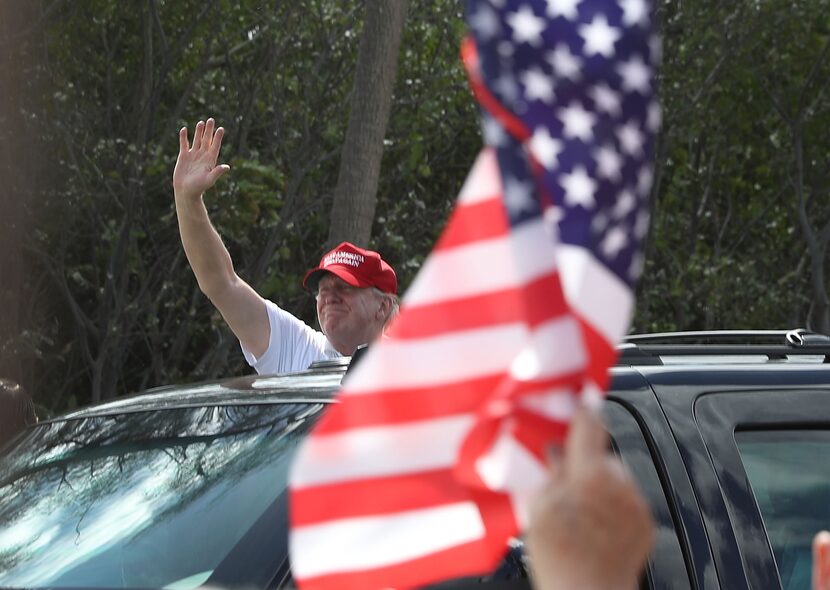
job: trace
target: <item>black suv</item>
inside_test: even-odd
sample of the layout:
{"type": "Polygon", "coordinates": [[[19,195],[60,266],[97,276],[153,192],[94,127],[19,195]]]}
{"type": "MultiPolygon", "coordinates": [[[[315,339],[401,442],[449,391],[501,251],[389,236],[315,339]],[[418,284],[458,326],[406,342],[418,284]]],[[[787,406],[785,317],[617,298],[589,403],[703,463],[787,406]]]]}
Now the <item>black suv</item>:
{"type": "MultiPolygon", "coordinates": [[[[271,377],[248,377],[196,385],[167,387],[75,412],[31,428],[0,453],[0,588],[163,588],[186,590],[204,585],[223,587],[283,588],[292,585],[287,555],[285,485],[292,452],[336,391],[347,365],[346,361],[320,364],[303,373],[271,377]]],[[[622,345],[605,411],[615,450],[630,469],[650,503],[658,527],[657,542],[641,587],[679,589],[804,589],[810,586],[810,542],[815,531],[830,526],[830,339],[802,331],[686,333],[632,336],[622,345]]],[[[520,559],[499,574],[521,575],[520,559]]]]}

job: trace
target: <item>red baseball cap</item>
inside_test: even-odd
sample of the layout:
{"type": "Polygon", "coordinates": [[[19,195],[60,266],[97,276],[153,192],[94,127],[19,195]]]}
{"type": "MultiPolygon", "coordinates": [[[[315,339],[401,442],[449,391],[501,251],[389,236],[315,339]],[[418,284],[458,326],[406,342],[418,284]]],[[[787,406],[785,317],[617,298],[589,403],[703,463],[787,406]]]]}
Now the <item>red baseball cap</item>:
{"type": "Polygon", "coordinates": [[[377,252],[360,248],[348,242],[343,242],[322,257],[318,266],[308,271],[303,279],[303,287],[309,290],[315,290],[319,281],[326,272],[333,274],[352,286],[361,288],[374,287],[386,293],[397,294],[397,279],[394,270],[377,252]]]}

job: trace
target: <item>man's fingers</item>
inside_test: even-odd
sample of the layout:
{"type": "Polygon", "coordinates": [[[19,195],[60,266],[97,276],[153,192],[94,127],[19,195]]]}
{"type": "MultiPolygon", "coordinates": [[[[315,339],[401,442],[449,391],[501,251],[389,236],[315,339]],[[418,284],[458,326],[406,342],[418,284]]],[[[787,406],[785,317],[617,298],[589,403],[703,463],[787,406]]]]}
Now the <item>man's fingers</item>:
{"type": "Polygon", "coordinates": [[[571,472],[576,469],[593,463],[607,455],[609,440],[600,416],[593,410],[580,406],[573,417],[565,447],[565,468],[571,472]]]}
{"type": "Polygon", "coordinates": [[[218,158],[219,152],[221,148],[222,141],[225,131],[223,127],[219,127],[216,131],[213,138],[211,145],[211,155],[214,161],[218,158]]]}
{"type": "Polygon", "coordinates": [[[194,131],[194,135],[192,149],[197,150],[201,148],[203,140],[205,125],[204,121],[199,121],[196,126],[194,131]]]}
{"type": "Polygon", "coordinates": [[[205,125],[203,142],[202,144],[205,149],[210,149],[213,139],[213,134],[215,125],[215,121],[212,117],[207,119],[207,121],[205,125]]]}
{"type": "Polygon", "coordinates": [[[188,131],[186,127],[182,127],[180,130],[179,135],[180,149],[180,153],[183,153],[189,150],[188,135],[188,131]]]}
{"type": "Polygon", "coordinates": [[[552,445],[547,450],[547,463],[551,481],[556,482],[561,479],[564,468],[565,457],[563,447],[559,445],[552,445]]]}

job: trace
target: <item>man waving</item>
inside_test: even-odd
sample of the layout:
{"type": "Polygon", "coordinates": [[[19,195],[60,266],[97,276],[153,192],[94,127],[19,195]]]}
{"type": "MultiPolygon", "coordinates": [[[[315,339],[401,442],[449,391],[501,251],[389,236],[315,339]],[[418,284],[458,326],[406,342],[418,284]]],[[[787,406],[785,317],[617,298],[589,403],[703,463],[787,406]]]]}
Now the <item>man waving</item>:
{"type": "Polygon", "coordinates": [[[369,343],[381,333],[398,310],[397,281],[394,270],[378,253],[344,242],[323,257],[318,265],[306,274],[302,285],[315,295],[320,332],[261,296],[236,273],[229,253],[211,222],[203,201],[204,192],[213,186],[231,167],[217,163],[225,130],[211,118],[196,125],[191,146],[186,127],[179,132],[180,149],[173,177],[174,195],[181,239],[188,260],[202,291],[216,307],[240,342],[247,361],[260,375],[304,370],[314,361],[353,354],[358,346],[369,343]]]}

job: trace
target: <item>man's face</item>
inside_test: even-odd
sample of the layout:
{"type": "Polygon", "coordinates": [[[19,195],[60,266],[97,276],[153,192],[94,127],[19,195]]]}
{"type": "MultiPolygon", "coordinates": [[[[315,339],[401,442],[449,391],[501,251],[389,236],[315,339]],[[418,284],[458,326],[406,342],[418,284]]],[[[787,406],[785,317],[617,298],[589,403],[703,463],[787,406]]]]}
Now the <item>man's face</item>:
{"type": "Polygon", "coordinates": [[[358,346],[369,342],[377,335],[381,305],[380,297],[370,288],[353,287],[335,275],[327,273],[319,282],[316,297],[317,313],[322,330],[336,348],[353,347],[349,354],[358,346]]]}

